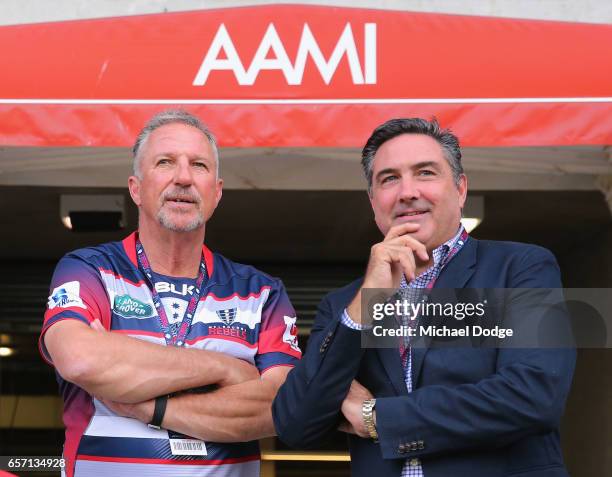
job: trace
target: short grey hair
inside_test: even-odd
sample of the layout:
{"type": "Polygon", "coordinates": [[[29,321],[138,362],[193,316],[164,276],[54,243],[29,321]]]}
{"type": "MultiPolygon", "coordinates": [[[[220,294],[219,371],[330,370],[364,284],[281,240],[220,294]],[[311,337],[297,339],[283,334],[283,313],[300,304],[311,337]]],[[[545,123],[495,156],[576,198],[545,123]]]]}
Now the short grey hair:
{"type": "Polygon", "coordinates": [[[169,109],[156,114],[148,121],[138,135],[132,149],[133,157],[133,174],[142,179],[140,165],[141,160],[140,153],[152,132],[161,127],[168,124],[183,124],[194,127],[204,134],[208,140],[212,148],[217,168],[217,179],[219,175],[219,156],[216,138],[204,123],[196,116],[184,110],[178,109],[169,109]]]}
{"type": "Polygon", "coordinates": [[[399,118],[390,120],[375,129],[363,148],[361,163],[368,185],[368,192],[371,192],[373,176],[373,163],[375,155],[382,144],[391,139],[402,134],[421,134],[429,136],[438,142],[451,169],[455,183],[459,185],[460,179],[464,172],[461,161],[462,156],[458,138],[448,129],[441,128],[434,117],[430,121],[420,118],[399,118]]]}

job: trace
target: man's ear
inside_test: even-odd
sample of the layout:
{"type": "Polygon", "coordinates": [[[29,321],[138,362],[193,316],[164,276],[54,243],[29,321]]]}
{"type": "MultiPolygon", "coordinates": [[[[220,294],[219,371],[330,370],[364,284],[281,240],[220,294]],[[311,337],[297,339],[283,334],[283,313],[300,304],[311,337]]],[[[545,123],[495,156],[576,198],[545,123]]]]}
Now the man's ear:
{"type": "Polygon", "coordinates": [[[222,197],[223,180],[221,179],[217,179],[215,186],[215,190],[214,207],[210,210],[210,214],[208,217],[204,217],[207,222],[212,216],[218,205],[222,197]]]}
{"type": "Polygon", "coordinates": [[[128,179],[128,189],[131,197],[133,201],[137,206],[141,206],[140,187],[140,179],[135,176],[130,176],[128,179]]]}
{"type": "Polygon", "coordinates": [[[216,185],[215,207],[215,210],[218,205],[222,197],[223,181],[223,179],[218,179],[216,185]]]}
{"type": "Polygon", "coordinates": [[[460,208],[463,210],[466,201],[467,195],[467,188],[468,190],[467,181],[467,177],[465,174],[461,174],[459,178],[459,183],[458,181],[457,187],[459,194],[460,204],[460,208]]]}

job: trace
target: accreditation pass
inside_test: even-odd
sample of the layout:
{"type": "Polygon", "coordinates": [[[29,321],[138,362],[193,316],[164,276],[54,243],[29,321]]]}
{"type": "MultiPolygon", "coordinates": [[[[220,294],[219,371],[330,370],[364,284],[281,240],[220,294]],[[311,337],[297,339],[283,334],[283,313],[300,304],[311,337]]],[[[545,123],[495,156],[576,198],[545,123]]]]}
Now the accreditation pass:
{"type": "Polygon", "coordinates": [[[201,440],[188,437],[181,434],[169,431],[169,440],[171,451],[173,455],[207,456],[207,451],[205,442],[201,440]]]}

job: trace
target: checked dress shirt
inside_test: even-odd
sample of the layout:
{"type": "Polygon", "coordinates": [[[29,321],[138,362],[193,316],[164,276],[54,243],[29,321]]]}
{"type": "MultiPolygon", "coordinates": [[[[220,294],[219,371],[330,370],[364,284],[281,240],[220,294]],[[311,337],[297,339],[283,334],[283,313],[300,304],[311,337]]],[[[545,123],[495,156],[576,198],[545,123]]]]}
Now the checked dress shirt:
{"type": "MultiPolygon", "coordinates": [[[[415,302],[421,296],[421,289],[434,287],[433,286],[441,271],[461,248],[464,244],[465,240],[464,227],[460,226],[456,235],[440,246],[433,250],[433,265],[408,284],[403,276],[400,285],[400,292],[403,299],[415,302]]],[[[412,392],[412,352],[406,337],[400,346],[400,351],[404,373],[404,379],[408,393],[412,392]]],[[[423,471],[420,460],[416,458],[406,460],[400,477],[424,477],[423,471]]],[[[350,328],[359,330],[363,329],[363,325],[353,322],[345,309],[341,319],[341,323],[350,328]]],[[[412,325],[416,324],[416,319],[410,322],[402,324],[412,325]]]]}

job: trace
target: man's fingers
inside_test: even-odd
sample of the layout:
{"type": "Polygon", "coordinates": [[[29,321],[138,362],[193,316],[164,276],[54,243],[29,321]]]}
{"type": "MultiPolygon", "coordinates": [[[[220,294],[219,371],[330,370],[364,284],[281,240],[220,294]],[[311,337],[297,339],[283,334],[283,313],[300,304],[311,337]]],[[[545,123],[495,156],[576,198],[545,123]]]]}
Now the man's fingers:
{"type": "Polygon", "coordinates": [[[349,391],[349,395],[346,399],[353,398],[360,403],[367,399],[371,399],[373,397],[371,392],[365,387],[356,380],[353,380],[349,391]]]}
{"type": "MultiPolygon", "coordinates": [[[[372,247],[364,284],[367,288],[395,288],[399,285],[402,273],[410,281],[416,279],[416,263],[429,262],[429,257],[425,245],[408,235],[404,235],[391,238],[393,234],[389,234],[384,241],[376,244],[372,247]]],[[[394,228],[396,232],[411,228],[414,224],[403,224],[394,228]]]]}
{"type": "Polygon", "coordinates": [[[382,243],[386,243],[395,244],[399,242],[403,245],[411,248],[421,260],[428,261],[429,257],[425,245],[420,242],[408,234],[419,231],[420,224],[412,223],[408,222],[395,226],[390,229],[382,243]]]}
{"type": "Polygon", "coordinates": [[[407,236],[404,236],[400,238],[405,246],[410,248],[421,260],[425,262],[429,261],[429,255],[426,249],[425,245],[411,237],[407,236]]]}
{"type": "Polygon", "coordinates": [[[119,412],[118,405],[112,401],[102,398],[96,398],[105,406],[115,413],[119,414],[119,412]]]}
{"type": "Polygon", "coordinates": [[[389,247],[390,258],[395,262],[401,266],[403,273],[408,280],[413,280],[416,276],[416,263],[412,249],[406,247],[398,246],[389,247]]]}
{"type": "Polygon", "coordinates": [[[385,241],[389,239],[392,239],[409,233],[413,233],[419,230],[421,224],[409,222],[406,222],[401,224],[391,227],[387,233],[385,237],[385,241]]]}
{"type": "MultiPolygon", "coordinates": [[[[409,279],[413,279],[415,275],[416,266],[413,252],[411,248],[398,243],[393,245],[382,243],[375,245],[372,249],[372,254],[367,275],[376,273],[375,270],[381,270],[381,264],[385,263],[384,267],[390,267],[387,273],[391,273],[391,283],[386,284],[386,288],[393,288],[399,286],[399,282],[402,272],[409,279]]],[[[382,284],[374,287],[385,288],[382,284]]]]}
{"type": "Polygon", "coordinates": [[[102,324],[101,323],[99,319],[96,319],[92,322],[91,322],[90,326],[93,330],[101,332],[105,332],[106,330],[102,324]]]}
{"type": "Polygon", "coordinates": [[[356,380],[353,380],[351,383],[350,392],[365,391],[363,390],[367,391],[367,389],[360,383],[356,380]]]}
{"type": "Polygon", "coordinates": [[[402,236],[393,238],[393,239],[383,242],[385,244],[396,246],[401,246],[410,248],[421,260],[427,262],[429,258],[425,245],[418,241],[412,237],[407,235],[402,236]]]}
{"type": "Polygon", "coordinates": [[[338,428],[339,431],[351,434],[356,434],[354,427],[348,421],[344,420],[345,421],[341,422],[338,428]]]}
{"type": "Polygon", "coordinates": [[[416,266],[414,256],[412,253],[401,253],[397,256],[399,257],[399,261],[402,267],[404,274],[406,278],[409,282],[416,278],[416,266]]]}

